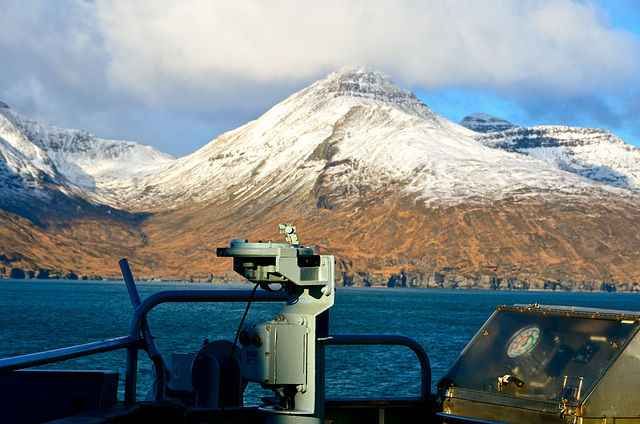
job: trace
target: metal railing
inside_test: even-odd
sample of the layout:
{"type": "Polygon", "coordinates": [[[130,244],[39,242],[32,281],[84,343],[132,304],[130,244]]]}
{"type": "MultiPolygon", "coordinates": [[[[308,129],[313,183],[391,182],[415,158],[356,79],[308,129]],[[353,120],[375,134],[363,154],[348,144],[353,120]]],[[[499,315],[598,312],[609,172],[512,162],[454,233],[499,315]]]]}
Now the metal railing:
{"type": "MultiPolygon", "coordinates": [[[[250,301],[267,302],[287,301],[287,295],[284,291],[275,293],[266,291],[255,292],[244,290],[172,290],[158,292],[141,301],[127,261],[123,259],[120,264],[134,309],[130,324],[129,335],[121,337],[52,350],[0,359],[0,373],[6,373],[11,371],[43,365],[120,349],[127,349],[127,357],[125,383],[125,403],[134,403],[136,399],[137,371],[138,354],[140,349],[146,351],[156,368],[156,402],[161,403],[166,400],[166,367],[163,357],[156,345],[146,319],[148,313],[155,307],[163,303],[196,302],[246,302],[250,301]]],[[[431,370],[428,357],[423,347],[416,341],[408,337],[392,335],[331,335],[324,340],[328,345],[402,345],[410,348],[417,354],[421,367],[421,397],[426,399],[429,395],[431,380],[431,370]]]]}
{"type": "Polygon", "coordinates": [[[125,403],[135,403],[136,393],[138,353],[141,349],[147,352],[156,369],[156,402],[164,402],[166,398],[166,376],[164,359],[156,345],[146,320],[147,313],[156,306],[170,302],[248,302],[249,300],[263,302],[279,302],[288,300],[286,293],[257,292],[252,295],[251,291],[243,290],[190,290],[186,291],[174,290],[158,292],[141,301],[127,261],[123,259],[120,264],[134,309],[130,325],[130,334],[126,336],[41,352],[0,359],[0,373],[6,373],[11,371],[73,359],[111,351],[119,349],[127,349],[127,357],[125,383],[125,403]]]}
{"type": "Polygon", "coordinates": [[[421,369],[421,398],[426,398],[430,396],[431,376],[431,371],[430,362],[427,354],[423,347],[415,340],[405,336],[393,335],[330,335],[325,342],[330,345],[391,345],[406,346],[415,352],[420,363],[421,369]]]}

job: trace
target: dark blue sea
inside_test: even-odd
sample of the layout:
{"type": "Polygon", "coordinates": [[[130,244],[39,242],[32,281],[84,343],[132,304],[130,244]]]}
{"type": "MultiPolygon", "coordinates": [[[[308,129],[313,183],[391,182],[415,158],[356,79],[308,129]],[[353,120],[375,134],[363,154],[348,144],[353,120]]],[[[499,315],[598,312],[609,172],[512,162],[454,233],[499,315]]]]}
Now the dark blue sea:
{"type": "MultiPolygon", "coordinates": [[[[411,337],[423,345],[429,356],[432,369],[432,389],[467,343],[498,305],[529,304],[567,305],[638,311],[640,307],[640,293],[591,293],[365,288],[339,287],[336,292],[336,303],[330,313],[330,334],[391,334],[411,337]]],[[[69,346],[127,335],[133,309],[124,282],[33,280],[0,280],[0,358],[69,346]]],[[[416,355],[406,347],[384,346],[327,346],[327,397],[393,396],[419,396],[419,365],[416,355]]],[[[162,354],[196,352],[206,340],[233,340],[246,306],[240,303],[206,304],[171,303],[160,305],[149,313],[148,322],[162,354]]],[[[123,382],[126,356],[126,351],[115,351],[43,367],[71,369],[78,368],[119,370],[123,382]]],[[[251,285],[138,282],[138,288],[142,299],[157,291],[168,290],[200,290],[253,289],[251,285]]],[[[252,303],[246,323],[261,322],[273,318],[279,308],[279,303],[252,303]]],[[[145,353],[141,351],[139,363],[138,391],[142,397],[151,385],[153,368],[145,353]]],[[[247,392],[248,402],[267,393],[251,384],[247,392]]]]}

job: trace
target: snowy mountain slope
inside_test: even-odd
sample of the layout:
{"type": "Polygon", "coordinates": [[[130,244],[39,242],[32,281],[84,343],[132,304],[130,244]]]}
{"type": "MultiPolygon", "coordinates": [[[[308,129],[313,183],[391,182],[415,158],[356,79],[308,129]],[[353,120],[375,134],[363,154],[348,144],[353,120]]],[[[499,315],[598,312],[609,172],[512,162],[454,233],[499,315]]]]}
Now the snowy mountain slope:
{"type": "MultiPolygon", "coordinates": [[[[187,200],[208,201],[214,198],[234,197],[239,200],[268,193],[272,195],[280,190],[291,192],[305,186],[308,192],[327,163],[327,159],[313,154],[319,146],[330,137],[337,123],[353,108],[365,105],[370,108],[393,108],[430,128],[455,134],[472,134],[472,132],[449,121],[432,111],[412,94],[398,87],[386,76],[365,67],[343,69],[289,97],[257,120],[221,136],[193,154],[177,160],[162,173],[135,181],[136,187],[129,194],[127,202],[139,200],[143,209],[169,203],[176,206],[187,200]]],[[[114,181],[111,190],[118,189],[122,193],[127,191],[126,182],[114,181]]]]}
{"type": "Polygon", "coordinates": [[[162,172],[133,180],[115,180],[104,185],[104,190],[121,192],[123,201],[138,210],[158,210],[169,205],[174,209],[188,201],[203,202],[224,201],[247,202],[263,197],[275,203],[292,196],[313,193],[326,207],[329,197],[333,203],[340,196],[347,197],[373,189],[393,188],[421,198],[426,203],[490,202],[525,191],[542,192],[554,195],[595,190],[607,194],[615,190],[533,158],[486,146],[475,139],[478,133],[448,120],[432,111],[412,94],[394,84],[387,76],[365,67],[348,67],[338,71],[287,98],[258,119],[217,138],[195,153],[175,161],[162,172]]]}
{"type": "Polygon", "coordinates": [[[477,135],[475,139],[487,146],[511,152],[522,153],[545,162],[556,168],[577,174],[593,180],[616,186],[634,189],[640,188],[640,149],[628,144],[607,130],[591,128],[581,128],[561,126],[540,126],[531,128],[517,128],[477,135]]]}
{"type": "Polygon", "coordinates": [[[109,208],[102,208],[103,200],[98,196],[89,195],[82,189],[69,182],[65,177],[61,175],[45,153],[30,142],[0,115],[0,130],[4,137],[0,137],[0,209],[26,218],[37,225],[46,226],[45,222],[51,218],[69,217],[90,212],[99,214],[110,213],[109,208]]]}
{"type": "Polygon", "coordinates": [[[346,67],[294,94],[254,121],[220,136],[193,154],[176,160],[152,148],[131,142],[104,140],[82,131],[43,126],[14,112],[0,103],[0,135],[18,152],[23,163],[11,169],[31,175],[42,173],[64,189],[79,192],[92,201],[134,211],[175,209],[188,202],[250,202],[258,198],[266,198],[275,203],[294,195],[311,195],[326,207],[344,197],[362,195],[370,190],[391,189],[421,198],[423,202],[449,204],[473,202],[489,202],[528,192],[548,195],[573,194],[591,190],[604,194],[622,192],[606,185],[594,184],[593,180],[624,187],[636,187],[637,152],[609,133],[605,141],[598,131],[554,127],[520,128],[487,114],[473,114],[461,121],[470,128],[454,123],[435,113],[411,93],[397,86],[388,76],[367,67],[346,67]],[[469,128],[491,132],[481,134],[469,128]],[[589,165],[590,161],[600,160],[597,165],[589,165]]]}
{"type": "Polygon", "coordinates": [[[51,190],[58,191],[68,191],[70,188],[65,179],[57,170],[52,161],[44,151],[32,143],[7,119],[0,114],[0,179],[2,190],[1,203],[4,207],[21,201],[24,197],[38,199],[46,202],[51,200],[53,196],[51,190]]]}
{"type": "Polygon", "coordinates": [[[467,136],[433,128],[426,122],[392,108],[358,107],[352,109],[334,128],[333,138],[324,142],[331,144],[336,151],[323,171],[322,179],[327,188],[327,192],[334,196],[342,190],[370,185],[393,187],[393,189],[415,194],[426,203],[447,204],[487,202],[498,200],[525,191],[557,195],[562,192],[577,193],[592,187],[594,182],[563,172],[559,172],[553,167],[521,155],[490,149],[467,136]]]}
{"type": "Polygon", "coordinates": [[[43,125],[12,110],[5,103],[0,103],[0,118],[5,122],[0,129],[0,137],[16,138],[15,133],[22,134],[22,146],[32,142],[32,150],[38,148],[41,156],[33,156],[33,165],[41,168],[46,172],[50,171],[52,165],[71,183],[90,191],[95,189],[102,181],[117,178],[142,176],[155,172],[173,161],[173,157],[149,146],[143,146],[131,141],[107,140],[101,139],[84,131],[59,128],[43,125]]]}
{"type": "Polygon", "coordinates": [[[102,181],[137,174],[141,175],[154,171],[174,159],[154,149],[135,144],[137,143],[102,140],[83,131],[62,129],[42,125],[13,111],[5,103],[0,103],[0,208],[28,219],[34,223],[45,226],[48,220],[84,216],[88,213],[127,216],[110,208],[115,202],[110,199],[111,193],[102,193],[95,189],[102,181]]]}

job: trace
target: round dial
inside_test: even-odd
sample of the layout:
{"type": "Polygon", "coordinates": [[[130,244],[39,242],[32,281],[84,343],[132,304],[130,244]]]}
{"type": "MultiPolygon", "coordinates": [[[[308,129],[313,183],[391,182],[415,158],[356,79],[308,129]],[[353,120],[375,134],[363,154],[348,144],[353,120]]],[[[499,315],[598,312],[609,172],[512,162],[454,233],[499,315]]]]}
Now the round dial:
{"type": "Polygon", "coordinates": [[[518,331],[511,339],[508,345],[507,352],[507,356],[511,358],[517,358],[531,351],[539,342],[541,334],[541,329],[535,325],[526,327],[518,331]]]}

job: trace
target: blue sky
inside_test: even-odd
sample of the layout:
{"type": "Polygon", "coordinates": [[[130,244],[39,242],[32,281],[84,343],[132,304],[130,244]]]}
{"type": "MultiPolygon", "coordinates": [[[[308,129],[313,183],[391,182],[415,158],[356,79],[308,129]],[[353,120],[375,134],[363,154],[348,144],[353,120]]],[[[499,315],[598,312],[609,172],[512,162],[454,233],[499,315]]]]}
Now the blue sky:
{"type": "Polygon", "coordinates": [[[222,133],[256,118],[287,96],[342,67],[356,63],[366,64],[391,76],[397,84],[416,93],[430,108],[455,122],[474,111],[493,114],[520,126],[559,125],[607,128],[632,145],[640,146],[640,1],[543,0],[519,1],[505,0],[327,0],[320,2],[293,0],[239,0],[235,1],[195,0],[90,0],[0,0],[0,99],[20,113],[50,125],[87,130],[103,138],[124,139],[150,145],[178,157],[192,153],[222,133]]]}

